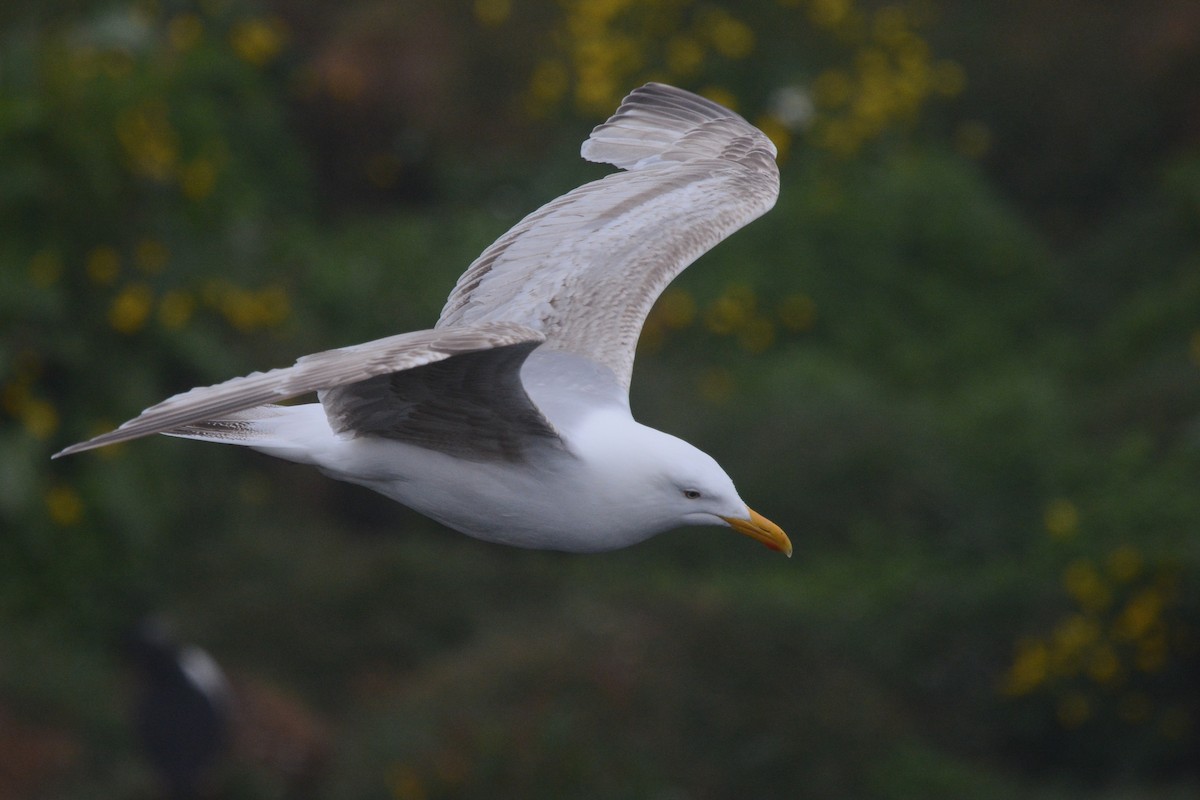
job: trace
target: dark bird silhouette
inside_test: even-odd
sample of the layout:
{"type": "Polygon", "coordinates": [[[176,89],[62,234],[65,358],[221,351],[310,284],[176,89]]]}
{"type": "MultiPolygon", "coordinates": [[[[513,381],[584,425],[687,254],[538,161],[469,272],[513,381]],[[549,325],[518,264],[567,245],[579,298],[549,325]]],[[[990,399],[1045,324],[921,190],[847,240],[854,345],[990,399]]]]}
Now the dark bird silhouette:
{"type": "Polygon", "coordinates": [[[127,634],[123,645],[137,676],[133,714],[134,726],[145,756],[163,782],[167,796],[175,800],[192,800],[206,796],[214,768],[228,750],[231,738],[232,698],[227,679],[213,658],[196,646],[176,643],[163,623],[156,621],[143,621],[127,634]]]}
{"type": "Polygon", "coordinates": [[[143,754],[161,780],[163,793],[172,800],[224,797],[230,784],[247,779],[256,785],[272,788],[273,796],[299,799],[315,796],[326,769],[331,750],[331,737],[324,722],[298,699],[264,679],[244,673],[224,671],[215,660],[197,646],[179,643],[161,621],[154,617],[138,624],[124,636],[123,647],[136,676],[133,721],[143,754]]]}

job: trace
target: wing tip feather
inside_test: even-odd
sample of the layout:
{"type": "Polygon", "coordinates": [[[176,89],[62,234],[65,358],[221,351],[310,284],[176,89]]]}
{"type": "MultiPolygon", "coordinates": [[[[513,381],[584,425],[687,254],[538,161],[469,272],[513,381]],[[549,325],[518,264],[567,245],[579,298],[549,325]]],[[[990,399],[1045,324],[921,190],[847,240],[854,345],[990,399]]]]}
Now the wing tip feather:
{"type": "Polygon", "coordinates": [[[722,156],[721,146],[728,140],[742,136],[753,142],[755,148],[767,151],[773,160],[777,153],[774,144],[760,131],[735,112],[707,98],[673,86],[651,82],[635,89],[624,98],[612,116],[595,128],[581,146],[580,154],[585,160],[610,164],[630,171],[656,162],[678,147],[683,158],[710,155],[716,159],[722,156]],[[680,146],[685,138],[692,144],[680,146]]]}

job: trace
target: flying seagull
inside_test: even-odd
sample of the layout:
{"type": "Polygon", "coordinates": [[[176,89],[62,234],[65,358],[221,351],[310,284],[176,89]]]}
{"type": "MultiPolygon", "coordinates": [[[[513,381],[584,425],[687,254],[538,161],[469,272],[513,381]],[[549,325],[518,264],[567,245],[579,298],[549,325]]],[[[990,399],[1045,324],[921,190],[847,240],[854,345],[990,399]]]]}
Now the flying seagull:
{"type": "Polygon", "coordinates": [[[780,187],[774,145],[763,133],[723,106],[678,88],[652,82],[629,93],[612,117],[594,129],[580,150],[584,159],[611,164],[623,170],[575,189],[528,215],[481,254],[458,280],[434,328],[301,357],[295,364],[176,394],[110,432],[62,450],[56,457],[157,433],[245,446],[286,460],[313,465],[328,476],[368,487],[472,537],[521,547],[589,552],[621,548],[682,525],[725,525],[790,556],[793,547],[781,528],[749,508],[717,461],[687,442],[634,421],[628,397],[636,343],[648,311],[667,284],[703,253],[774,205],[780,187]],[[319,402],[287,406],[277,403],[314,391],[319,402]]]}

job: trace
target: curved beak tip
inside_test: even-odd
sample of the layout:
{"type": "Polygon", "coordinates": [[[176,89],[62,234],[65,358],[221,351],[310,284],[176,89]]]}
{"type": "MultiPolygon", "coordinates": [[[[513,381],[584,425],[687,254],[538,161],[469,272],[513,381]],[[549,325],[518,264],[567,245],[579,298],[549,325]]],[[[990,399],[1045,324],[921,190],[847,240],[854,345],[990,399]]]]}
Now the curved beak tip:
{"type": "Polygon", "coordinates": [[[728,517],[723,518],[734,530],[760,542],[769,548],[783,553],[790,558],[793,553],[793,547],[791,541],[780,527],[751,509],[747,508],[748,518],[728,517]]]}

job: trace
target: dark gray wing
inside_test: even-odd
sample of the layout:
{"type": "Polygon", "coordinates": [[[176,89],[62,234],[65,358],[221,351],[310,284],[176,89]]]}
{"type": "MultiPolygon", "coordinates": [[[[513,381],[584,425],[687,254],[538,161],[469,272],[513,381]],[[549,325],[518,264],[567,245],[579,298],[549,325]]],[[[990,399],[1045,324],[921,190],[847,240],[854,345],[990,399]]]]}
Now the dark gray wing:
{"type": "Polygon", "coordinates": [[[539,344],[538,340],[462,354],[447,359],[323,391],[319,396],[333,429],[343,434],[389,438],[472,461],[521,460],[530,450],[543,447],[563,448],[557,432],[528,397],[520,378],[522,363],[539,344]]]}

